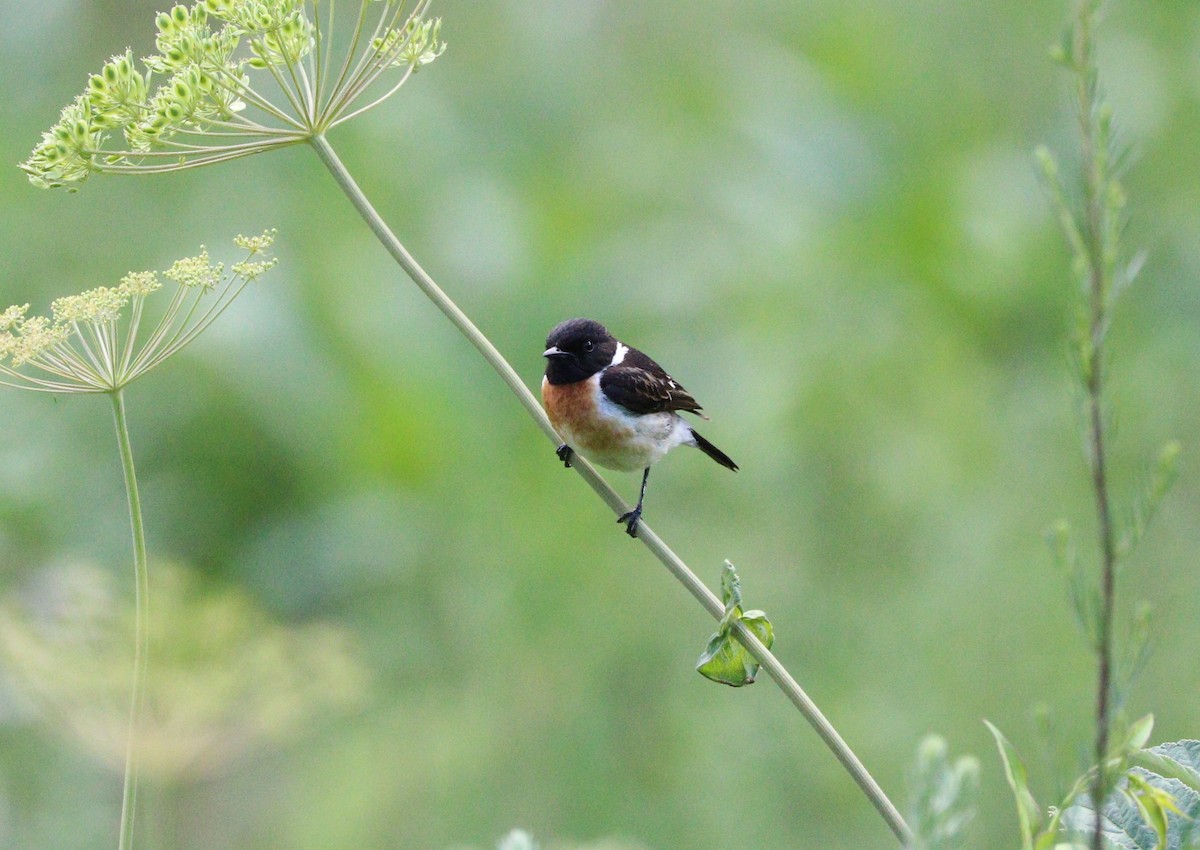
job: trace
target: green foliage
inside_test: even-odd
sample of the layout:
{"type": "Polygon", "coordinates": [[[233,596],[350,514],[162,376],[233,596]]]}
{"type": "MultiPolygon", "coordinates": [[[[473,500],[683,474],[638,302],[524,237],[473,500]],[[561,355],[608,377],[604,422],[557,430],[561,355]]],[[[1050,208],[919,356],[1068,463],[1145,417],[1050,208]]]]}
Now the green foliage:
{"type": "Polygon", "coordinates": [[[951,761],[947,742],[941,736],[929,735],[919,743],[916,761],[909,780],[910,791],[909,822],[915,835],[909,846],[912,850],[959,850],[974,846],[969,840],[968,827],[975,818],[980,766],[978,759],[972,756],[963,756],[951,761]]]}
{"type": "Polygon", "coordinates": [[[727,559],[722,574],[721,584],[725,613],[695,667],[702,675],[716,682],[736,687],[754,683],[760,664],[749,654],[736,636],[735,623],[739,623],[752,632],[768,649],[773,645],[774,637],[773,627],[763,611],[757,610],[743,611],[740,579],[733,565],[727,559]]]}
{"type": "Polygon", "coordinates": [[[996,742],[1017,807],[1022,850],[1050,850],[1054,848],[1083,848],[1092,844],[1096,813],[1090,790],[1097,787],[1096,776],[1103,776],[1102,846],[1114,850],[1182,850],[1200,845],[1200,829],[1196,825],[1200,810],[1200,741],[1170,742],[1145,750],[1155,720],[1149,714],[1125,728],[1105,759],[1102,772],[1095,766],[1078,778],[1060,805],[1045,811],[1037,802],[1029,787],[1028,771],[1010,741],[992,724],[985,721],[996,742]]]}
{"type": "MultiPolygon", "coordinates": [[[[1128,754],[1144,745],[1151,722],[1133,725],[1126,740],[1113,747],[1112,734],[1117,707],[1124,701],[1132,672],[1144,657],[1145,615],[1136,621],[1127,671],[1119,670],[1115,631],[1118,562],[1139,542],[1173,479],[1180,446],[1172,440],[1163,450],[1148,484],[1142,487],[1125,517],[1113,505],[1111,478],[1112,430],[1107,423],[1106,396],[1107,383],[1106,344],[1118,299],[1142,270],[1144,254],[1127,261],[1121,239],[1126,226],[1127,195],[1119,178],[1129,158],[1128,148],[1119,142],[1114,127],[1114,111],[1101,88],[1094,33],[1100,6],[1099,0],[1075,0],[1072,22],[1051,55],[1067,70],[1073,86],[1077,110],[1080,177],[1078,186],[1064,182],[1058,160],[1042,145],[1035,152],[1072,256],[1072,268],[1081,291],[1073,343],[1079,382],[1083,392],[1084,441],[1097,516],[1098,566],[1092,579],[1074,559],[1069,526],[1061,521],[1050,538],[1056,560],[1069,570],[1073,606],[1097,661],[1094,746],[1095,763],[1087,780],[1094,805],[1103,811],[1119,778],[1127,784],[1141,820],[1165,843],[1164,800],[1126,771],[1128,754]]],[[[1029,849],[1034,827],[1023,770],[1014,770],[1010,745],[992,728],[1005,761],[1009,783],[1018,799],[1023,841],[1029,849]]],[[[1101,811],[1092,811],[1091,847],[1100,850],[1101,811]]],[[[1054,821],[1043,835],[1053,837],[1057,832],[1054,821]]]]}
{"type": "MultiPolygon", "coordinates": [[[[1182,740],[1136,751],[1129,756],[1132,764],[1105,803],[1102,811],[1104,847],[1114,850],[1186,850],[1200,845],[1200,740],[1182,740]]],[[[1063,826],[1083,841],[1090,839],[1095,818],[1094,804],[1084,795],[1066,809],[1062,816],[1063,826]]]]}
{"type": "Polygon", "coordinates": [[[1003,765],[1006,779],[1015,800],[1020,833],[1022,850],[1042,850],[1049,845],[1041,839],[1043,818],[1042,810],[1029,788],[1028,770],[1011,743],[995,725],[986,720],[984,722],[996,742],[1003,765]]]}
{"type": "Polygon", "coordinates": [[[1118,554],[1123,558],[1128,556],[1141,540],[1164,499],[1174,484],[1178,474],[1178,466],[1182,447],[1178,440],[1170,440],[1163,445],[1155,462],[1148,474],[1144,475],[1141,485],[1129,507],[1118,542],[1118,554]]]}

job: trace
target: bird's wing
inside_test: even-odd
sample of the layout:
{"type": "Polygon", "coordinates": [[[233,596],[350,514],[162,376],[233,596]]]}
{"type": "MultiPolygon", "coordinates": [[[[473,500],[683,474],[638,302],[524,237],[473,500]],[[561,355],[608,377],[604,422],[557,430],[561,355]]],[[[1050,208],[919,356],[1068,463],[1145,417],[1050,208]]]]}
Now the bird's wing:
{"type": "Polygon", "coordinates": [[[621,363],[607,368],[601,373],[600,390],[612,401],[637,414],[644,414],[680,410],[696,413],[701,412],[701,407],[689,393],[653,360],[641,352],[631,348],[621,363]]]}

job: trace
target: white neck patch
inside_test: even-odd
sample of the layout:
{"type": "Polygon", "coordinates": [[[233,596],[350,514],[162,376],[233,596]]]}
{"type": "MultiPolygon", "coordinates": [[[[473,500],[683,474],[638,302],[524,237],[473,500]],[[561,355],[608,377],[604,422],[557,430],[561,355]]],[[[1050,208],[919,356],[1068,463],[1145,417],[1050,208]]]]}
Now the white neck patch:
{"type": "Polygon", "coordinates": [[[623,361],[629,350],[628,346],[618,342],[610,366],[620,365],[623,361]]]}

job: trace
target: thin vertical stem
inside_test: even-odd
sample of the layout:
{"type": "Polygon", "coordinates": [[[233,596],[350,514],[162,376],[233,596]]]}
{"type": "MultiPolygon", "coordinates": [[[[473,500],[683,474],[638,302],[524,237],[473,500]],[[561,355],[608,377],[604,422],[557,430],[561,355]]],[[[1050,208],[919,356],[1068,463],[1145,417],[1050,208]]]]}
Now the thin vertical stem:
{"type": "Polygon", "coordinates": [[[148,567],[141,507],[122,389],[118,389],[110,393],[114,411],[114,420],[127,494],[133,544],[135,591],[135,641],[134,664],[119,841],[119,850],[132,850],[134,842],[134,830],[138,782],[140,733],[145,704],[149,625],[148,567]]]}
{"type": "Polygon", "coordinates": [[[1095,708],[1096,730],[1094,750],[1096,769],[1091,791],[1094,808],[1092,850],[1103,848],[1102,809],[1110,786],[1106,763],[1111,725],[1113,630],[1115,606],[1116,541],[1109,494],[1103,400],[1105,340],[1112,287],[1111,261],[1108,243],[1110,213],[1106,196],[1109,181],[1107,139],[1098,124],[1095,70],[1092,35],[1094,0],[1081,0],[1072,44],[1081,135],[1081,154],[1085,199],[1085,229],[1083,233],[1087,262],[1088,337],[1084,357],[1088,452],[1096,507],[1101,558],[1100,609],[1094,648],[1099,662],[1095,708]]]}
{"type": "MultiPolygon", "coordinates": [[[[540,405],[516,372],[490,341],[415,261],[376,211],[322,134],[316,134],[309,141],[338,184],[384,246],[415,283],[479,351],[505,382],[541,429],[556,446],[561,441],[540,405]]],[[[749,629],[739,622],[735,631],[739,640],[803,715],[868,798],[903,845],[910,845],[913,835],[902,816],[858,758],[801,687],[772,653],[749,629]]],[[[717,620],[725,614],[723,604],[679,557],[643,522],[637,537],[684,586],[687,591],[717,620]]],[[[574,455],[571,466],[617,515],[625,514],[629,509],[620,497],[584,458],[574,455]]]]}

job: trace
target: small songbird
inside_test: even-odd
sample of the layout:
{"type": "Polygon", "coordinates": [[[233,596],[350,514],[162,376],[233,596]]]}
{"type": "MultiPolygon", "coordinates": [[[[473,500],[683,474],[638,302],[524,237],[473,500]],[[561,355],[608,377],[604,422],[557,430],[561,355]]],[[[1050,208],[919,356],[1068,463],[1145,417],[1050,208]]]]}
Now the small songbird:
{"type": "Polygon", "coordinates": [[[685,411],[707,419],[696,400],[649,356],[615,339],[601,323],[579,318],[562,322],[549,333],[544,354],[548,362],[542,385],[543,403],[551,422],[563,441],[556,455],[569,467],[572,453],[577,450],[603,467],[623,471],[643,470],[640,494],[636,507],[618,519],[634,538],[641,517],[650,467],[677,445],[695,446],[721,465],[735,471],[739,468],[730,458],[694,430],[676,411],[685,411]]]}

